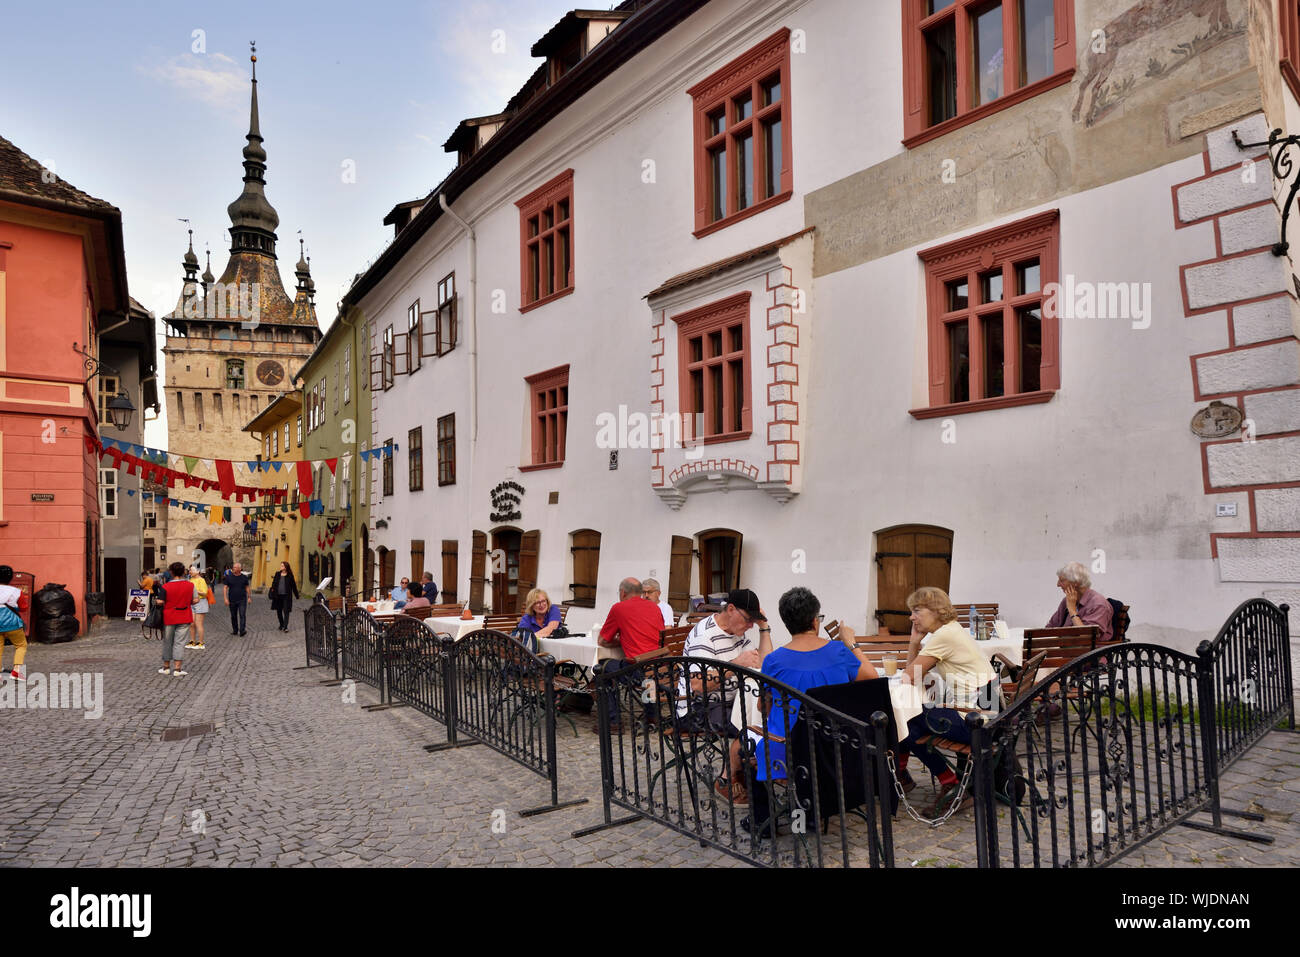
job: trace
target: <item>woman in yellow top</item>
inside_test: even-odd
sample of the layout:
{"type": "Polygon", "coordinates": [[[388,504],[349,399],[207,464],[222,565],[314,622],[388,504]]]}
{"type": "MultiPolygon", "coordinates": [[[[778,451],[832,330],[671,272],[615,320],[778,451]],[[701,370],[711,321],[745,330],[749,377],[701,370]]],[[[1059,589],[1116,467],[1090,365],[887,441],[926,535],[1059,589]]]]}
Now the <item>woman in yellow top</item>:
{"type": "Polygon", "coordinates": [[[186,648],[201,650],[205,650],[205,618],[209,608],[210,591],[202,571],[198,565],[192,565],[189,570],[189,579],[193,586],[198,599],[192,608],[194,625],[191,636],[191,640],[186,644],[186,648]]]}
{"type": "MultiPolygon", "coordinates": [[[[970,734],[964,720],[968,709],[993,707],[989,696],[996,691],[993,671],[987,658],[967,631],[960,625],[948,595],[939,588],[922,587],[907,597],[912,627],[908,654],[901,682],[924,686],[933,685],[935,675],[943,680],[943,696],[939,701],[927,704],[922,714],[908,722],[908,735],[899,745],[899,779],[905,791],[916,785],[905,769],[908,756],[918,738],[935,735],[960,743],[970,743],[970,734]]],[[[938,779],[939,791],[935,801],[925,813],[932,818],[946,813],[958,789],[958,778],[938,752],[923,746],[917,749],[917,757],[938,779]]],[[[963,805],[970,799],[965,795],[963,805]]]]}

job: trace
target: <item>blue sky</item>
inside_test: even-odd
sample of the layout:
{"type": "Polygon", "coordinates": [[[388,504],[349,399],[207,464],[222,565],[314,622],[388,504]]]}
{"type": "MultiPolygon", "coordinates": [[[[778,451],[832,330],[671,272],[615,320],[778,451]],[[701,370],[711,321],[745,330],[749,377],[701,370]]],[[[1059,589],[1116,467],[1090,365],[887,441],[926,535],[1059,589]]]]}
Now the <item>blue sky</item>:
{"type": "Polygon", "coordinates": [[[226,206],[240,193],[249,97],[249,40],[257,40],[261,128],[268,157],[267,196],[280,215],[278,254],[287,289],[292,290],[299,228],[308,244],[322,326],[333,321],[336,301],[392,236],[382,217],[397,202],[425,195],[452,167],[441,145],[462,118],[499,112],[540,62],[529,57],[529,47],[574,5],[571,0],[506,0],[290,3],[274,0],[200,5],[138,2],[25,4],[1,0],[0,56],[9,83],[0,103],[0,133],[75,186],[122,209],[131,293],[159,316],[170,311],[179,295],[186,236],[181,218],[191,219],[200,262],[208,243],[218,276],[228,255],[226,206]],[[343,163],[355,163],[356,183],[343,183],[343,163]],[[505,51],[493,52],[495,30],[505,51]]]}

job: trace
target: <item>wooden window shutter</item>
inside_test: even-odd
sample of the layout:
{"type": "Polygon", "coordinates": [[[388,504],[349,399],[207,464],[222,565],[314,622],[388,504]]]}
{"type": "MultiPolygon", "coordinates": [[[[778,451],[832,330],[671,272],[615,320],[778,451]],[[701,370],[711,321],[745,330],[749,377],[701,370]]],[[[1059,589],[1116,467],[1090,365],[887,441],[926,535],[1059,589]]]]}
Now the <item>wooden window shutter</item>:
{"type": "Polygon", "coordinates": [[[419,336],[418,349],[421,358],[440,355],[438,348],[438,309],[420,312],[419,336]],[[434,316],[433,320],[425,319],[429,316],[434,316]]]}
{"type": "Polygon", "coordinates": [[[410,351],[410,334],[404,333],[395,333],[393,346],[394,350],[392,376],[409,375],[412,371],[412,367],[410,351]]]}
{"type": "Polygon", "coordinates": [[[483,613],[486,578],[486,563],[487,543],[486,534],[480,531],[473,531],[472,538],[469,603],[471,611],[478,613],[483,613]]]}
{"type": "Polygon", "coordinates": [[[383,560],[383,587],[385,592],[389,592],[396,583],[396,550],[389,550],[385,552],[383,560]]]}
{"type": "Polygon", "coordinates": [[[573,582],[570,588],[573,594],[570,604],[581,607],[595,608],[601,534],[597,531],[585,529],[573,532],[572,554],[573,558],[573,582]]]}
{"type": "Polygon", "coordinates": [[[910,633],[909,610],[906,606],[906,597],[919,587],[931,586],[949,590],[953,533],[943,528],[918,525],[894,526],[878,532],[875,559],[877,571],[877,599],[876,620],[893,634],[910,633]]]}
{"type": "Polygon", "coordinates": [[[384,354],[382,352],[370,354],[369,379],[371,390],[382,390],[384,387],[383,372],[383,364],[384,354]]]}
{"type": "Polygon", "coordinates": [[[528,592],[537,585],[538,569],[538,560],[540,541],[540,530],[531,530],[523,533],[520,546],[516,605],[522,605],[528,592]]]}
{"type": "Polygon", "coordinates": [[[442,602],[447,603],[453,603],[457,601],[458,564],[458,540],[442,540],[442,602]]]}
{"type": "Polygon", "coordinates": [[[690,584],[690,577],[693,555],[693,540],[688,537],[673,535],[671,542],[671,553],[667,599],[671,607],[680,615],[689,610],[690,584]]]}
{"type": "Polygon", "coordinates": [[[424,572],[424,540],[412,540],[410,548],[411,556],[411,569],[410,578],[413,584],[419,582],[424,572]]]}

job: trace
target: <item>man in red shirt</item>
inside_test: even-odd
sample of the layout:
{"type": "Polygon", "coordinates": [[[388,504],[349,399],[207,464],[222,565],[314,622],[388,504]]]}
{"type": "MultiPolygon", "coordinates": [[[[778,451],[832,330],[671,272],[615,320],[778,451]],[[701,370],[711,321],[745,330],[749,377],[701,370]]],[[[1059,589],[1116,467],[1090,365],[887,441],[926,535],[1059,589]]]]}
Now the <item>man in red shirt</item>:
{"type": "MultiPolygon", "coordinates": [[[[611,607],[598,638],[598,644],[606,647],[621,646],[626,657],[630,659],[658,648],[660,632],[664,626],[663,616],[658,604],[645,599],[640,581],[634,578],[628,578],[619,583],[620,600],[611,607]]],[[[603,673],[619,672],[617,682],[635,687],[639,692],[643,679],[642,669],[633,667],[626,660],[608,659],[603,664],[603,673]]],[[[619,695],[612,681],[608,686],[607,700],[611,731],[618,734],[621,729],[621,718],[619,708],[619,695]]]]}

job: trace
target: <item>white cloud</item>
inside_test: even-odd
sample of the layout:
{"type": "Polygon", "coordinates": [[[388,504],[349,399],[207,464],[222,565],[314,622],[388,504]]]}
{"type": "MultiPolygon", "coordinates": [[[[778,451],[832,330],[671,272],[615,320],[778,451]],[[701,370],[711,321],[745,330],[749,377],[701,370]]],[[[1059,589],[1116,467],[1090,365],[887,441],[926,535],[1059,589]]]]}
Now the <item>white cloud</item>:
{"type": "Polygon", "coordinates": [[[170,86],[183,94],[221,111],[236,114],[246,110],[250,77],[246,69],[227,56],[219,53],[203,56],[187,53],[169,59],[160,64],[140,67],[141,71],[170,86]]]}

